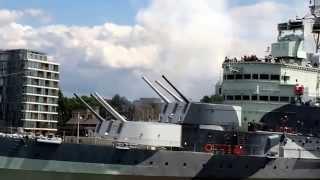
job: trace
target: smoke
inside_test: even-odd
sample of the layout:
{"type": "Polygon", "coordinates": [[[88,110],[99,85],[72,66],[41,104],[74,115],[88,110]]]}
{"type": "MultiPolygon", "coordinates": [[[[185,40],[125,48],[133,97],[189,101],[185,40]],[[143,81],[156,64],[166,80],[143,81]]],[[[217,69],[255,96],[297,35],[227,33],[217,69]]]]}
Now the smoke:
{"type": "MultiPolygon", "coordinates": [[[[61,62],[61,78],[62,88],[67,94],[76,91],[85,92],[99,90],[109,95],[119,92],[132,98],[152,95],[148,89],[141,83],[139,75],[145,74],[152,78],[159,78],[161,74],[166,74],[187,96],[197,99],[206,94],[212,94],[214,84],[219,78],[221,70],[221,64],[225,56],[239,56],[245,53],[255,53],[262,56],[267,45],[275,39],[277,22],[296,13],[296,7],[289,7],[276,1],[259,2],[243,6],[230,7],[227,1],[221,0],[203,0],[199,1],[189,0],[152,0],[148,6],[137,13],[135,25],[120,25],[110,22],[101,25],[91,26],[71,26],[54,24],[37,27],[23,24],[23,18],[29,17],[41,21],[40,14],[44,17],[51,19],[40,10],[28,10],[20,11],[0,10],[0,34],[1,48],[26,48],[40,50],[52,55],[56,61],[61,62]]],[[[298,3],[300,7],[302,3],[298,3]]]]}

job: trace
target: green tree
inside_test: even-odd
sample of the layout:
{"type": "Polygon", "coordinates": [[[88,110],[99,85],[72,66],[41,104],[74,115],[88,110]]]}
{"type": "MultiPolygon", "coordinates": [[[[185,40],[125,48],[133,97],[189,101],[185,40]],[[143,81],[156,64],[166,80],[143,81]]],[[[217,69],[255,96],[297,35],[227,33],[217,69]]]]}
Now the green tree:
{"type": "MultiPolygon", "coordinates": [[[[74,97],[64,97],[63,93],[60,91],[59,90],[58,106],[57,111],[58,109],[58,128],[61,127],[65,126],[66,122],[72,117],[72,111],[78,109],[84,109],[87,107],[79,101],[79,100],[74,97]]],[[[100,106],[98,102],[92,97],[88,96],[81,96],[81,98],[85,101],[91,106],[93,107],[100,106]]]]}
{"type": "MultiPolygon", "coordinates": [[[[65,126],[67,121],[72,117],[72,111],[78,109],[84,109],[88,108],[77,99],[78,98],[72,97],[64,97],[62,92],[60,91],[59,90],[58,109],[58,129],[59,127],[63,127],[65,126]]],[[[132,112],[132,103],[125,97],[121,97],[121,96],[117,94],[110,100],[108,100],[108,103],[120,113],[122,113],[130,120],[133,113],[132,112]]],[[[89,96],[81,96],[82,99],[86,102],[92,107],[97,107],[102,108],[101,106],[93,97],[89,96]]],[[[107,112],[101,111],[102,114],[105,114],[107,112]]],[[[102,116],[105,117],[105,115],[102,116]]]]}
{"type": "Polygon", "coordinates": [[[223,103],[223,96],[215,95],[207,96],[207,95],[203,97],[200,101],[200,102],[205,103],[219,104],[223,103]]]}

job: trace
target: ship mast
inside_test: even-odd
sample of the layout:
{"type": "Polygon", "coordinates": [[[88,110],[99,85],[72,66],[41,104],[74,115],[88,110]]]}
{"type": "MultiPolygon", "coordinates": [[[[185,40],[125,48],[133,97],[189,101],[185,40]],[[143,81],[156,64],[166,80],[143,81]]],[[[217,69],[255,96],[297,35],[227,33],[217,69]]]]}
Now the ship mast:
{"type": "Polygon", "coordinates": [[[320,0],[311,0],[310,3],[310,10],[313,17],[312,19],[313,19],[312,34],[313,32],[315,43],[315,53],[317,53],[319,52],[320,44],[320,0]]]}

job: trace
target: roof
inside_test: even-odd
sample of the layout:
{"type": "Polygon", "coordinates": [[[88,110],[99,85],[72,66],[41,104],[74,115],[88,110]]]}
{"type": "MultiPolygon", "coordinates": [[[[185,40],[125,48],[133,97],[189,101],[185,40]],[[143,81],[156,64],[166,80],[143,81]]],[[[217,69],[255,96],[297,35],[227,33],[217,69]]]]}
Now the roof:
{"type": "Polygon", "coordinates": [[[25,51],[34,53],[42,55],[46,55],[47,54],[36,50],[28,49],[0,49],[0,52],[8,52],[21,51],[25,51]]]}

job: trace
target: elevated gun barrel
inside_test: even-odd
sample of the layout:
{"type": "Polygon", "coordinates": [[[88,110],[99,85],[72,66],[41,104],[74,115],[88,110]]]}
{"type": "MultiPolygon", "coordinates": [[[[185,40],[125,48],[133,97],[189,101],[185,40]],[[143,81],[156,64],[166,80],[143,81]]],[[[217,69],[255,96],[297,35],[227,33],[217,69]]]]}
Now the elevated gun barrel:
{"type": "Polygon", "coordinates": [[[177,101],[180,102],[185,102],[183,100],[171,91],[164,85],[159,81],[157,79],[155,82],[168,93],[177,101]]]}
{"type": "Polygon", "coordinates": [[[142,78],[155,92],[160,96],[163,101],[165,101],[166,105],[167,104],[171,103],[169,99],[162,94],[158,89],[154,87],[150,81],[145,77],[143,76],[142,78]]]}
{"type": "Polygon", "coordinates": [[[105,119],[99,115],[96,111],[93,111],[95,110],[80,97],[75,93],[74,92],[74,96],[84,104],[93,114],[97,117],[100,122],[101,123],[105,121],[105,119]]]}
{"type": "Polygon", "coordinates": [[[110,113],[118,120],[123,121],[121,122],[125,122],[128,120],[124,120],[126,119],[120,115],[116,110],[112,108],[112,106],[107,103],[96,91],[93,96],[91,93],[91,96],[95,98],[106,110],[110,113]]]}
{"type": "Polygon", "coordinates": [[[175,91],[179,94],[181,98],[183,98],[184,101],[188,104],[189,104],[189,100],[174,86],[163,74],[162,77],[175,91]]]}

